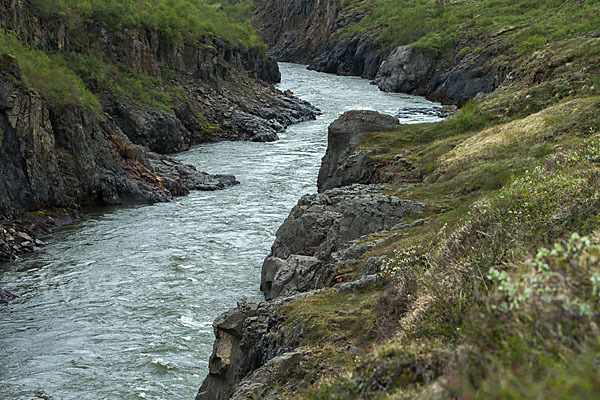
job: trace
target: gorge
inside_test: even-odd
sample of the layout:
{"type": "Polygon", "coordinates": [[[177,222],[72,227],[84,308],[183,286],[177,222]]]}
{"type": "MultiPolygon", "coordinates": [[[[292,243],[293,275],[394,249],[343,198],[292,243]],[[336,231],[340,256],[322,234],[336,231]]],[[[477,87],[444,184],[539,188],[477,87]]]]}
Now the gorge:
{"type": "Polygon", "coordinates": [[[600,153],[600,5],[597,0],[450,1],[366,0],[222,0],[82,1],[0,0],[0,177],[0,260],[20,260],[0,264],[0,354],[8,366],[0,372],[1,396],[49,398],[193,398],[198,400],[307,399],[596,398],[598,391],[598,343],[600,320],[600,195],[598,182],[600,153]]]}

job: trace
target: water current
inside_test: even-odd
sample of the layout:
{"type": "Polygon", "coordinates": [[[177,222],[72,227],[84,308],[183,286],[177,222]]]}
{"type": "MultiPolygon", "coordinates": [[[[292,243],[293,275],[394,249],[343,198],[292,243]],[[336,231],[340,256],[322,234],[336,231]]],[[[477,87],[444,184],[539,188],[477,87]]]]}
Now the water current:
{"type": "Polygon", "coordinates": [[[207,371],[213,340],[212,322],[221,312],[233,307],[241,297],[259,298],[260,266],[268,253],[278,227],[301,196],[316,191],[316,177],[327,143],[327,126],[343,112],[354,109],[369,109],[396,115],[403,109],[401,121],[408,123],[438,120],[428,112],[439,106],[419,97],[381,92],[363,79],[318,73],[293,64],[280,64],[282,75],[281,90],[289,89],[323,111],[317,119],[292,126],[275,143],[227,142],[197,146],[175,157],[205,172],[235,174],[242,185],[217,192],[196,192],[172,202],[145,206],[106,208],[87,213],[84,218],[57,231],[48,240],[44,249],[17,262],[0,264],[0,286],[22,296],[22,301],[0,308],[0,399],[193,399],[207,371]]]}

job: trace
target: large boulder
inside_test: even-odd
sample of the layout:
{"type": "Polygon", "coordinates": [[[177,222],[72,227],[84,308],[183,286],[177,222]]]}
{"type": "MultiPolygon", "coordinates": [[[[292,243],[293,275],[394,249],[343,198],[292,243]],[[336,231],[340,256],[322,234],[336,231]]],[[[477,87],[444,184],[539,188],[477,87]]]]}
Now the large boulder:
{"type": "Polygon", "coordinates": [[[399,125],[398,119],[392,116],[383,114],[373,111],[348,111],[330,125],[328,131],[328,147],[319,172],[318,181],[318,188],[319,192],[338,187],[350,185],[356,183],[369,183],[377,164],[372,161],[368,156],[376,150],[367,151],[358,149],[360,135],[367,132],[391,130],[399,125]]]}
{"type": "Polygon", "coordinates": [[[388,230],[400,221],[420,213],[426,205],[380,193],[385,187],[366,185],[354,185],[354,186],[329,190],[323,193],[303,196],[278,231],[270,253],[263,264],[261,279],[261,289],[267,299],[298,291],[310,290],[327,284],[327,279],[333,271],[327,267],[333,253],[341,249],[347,243],[367,234],[388,230]]]}
{"type": "Polygon", "coordinates": [[[196,400],[229,400],[234,390],[241,381],[252,372],[267,364],[271,374],[282,375],[297,360],[297,356],[284,356],[268,364],[269,361],[296,348],[297,340],[290,335],[284,335],[281,331],[282,316],[280,314],[281,307],[309,296],[312,293],[300,293],[293,296],[285,297],[272,301],[266,302],[240,301],[236,308],[226,312],[216,319],[213,325],[216,337],[209,363],[209,373],[199,390],[196,400]]]}
{"type": "Polygon", "coordinates": [[[428,81],[432,74],[435,68],[435,63],[428,55],[415,51],[410,45],[398,47],[393,50],[384,62],[380,66],[376,77],[375,82],[381,90],[388,92],[393,92],[412,93],[421,88],[428,86],[428,81]]]}

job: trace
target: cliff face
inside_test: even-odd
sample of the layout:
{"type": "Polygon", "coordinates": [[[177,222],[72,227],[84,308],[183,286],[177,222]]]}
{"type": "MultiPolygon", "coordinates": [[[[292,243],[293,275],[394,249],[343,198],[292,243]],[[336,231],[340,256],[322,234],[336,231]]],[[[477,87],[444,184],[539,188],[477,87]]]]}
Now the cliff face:
{"type": "Polygon", "coordinates": [[[38,230],[35,226],[53,227],[38,219],[22,227],[26,212],[59,208],[75,210],[82,206],[156,202],[187,194],[191,190],[217,190],[236,184],[235,177],[208,175],[161,155],[182,151],[197,143],[226,140],[274,141],[288,125],[315,117],[317,110],[289,93],[282,93],[271,85],[281,79],[276,62],[259,49],[233,45],[212,36],[199,42],[173,41],[161,31],[143,28],[136,30],[116,30],[98,22],[72,15],[47,14],[27,1],[0,0],[0,28],[12,32],[22,42],[80,68],[75,60],[91,60],[97,63],[89,72],[78,72],[88,88],[103,106],[94,112],[82,106],[57,104],[42,93],[27,88],[31,83],[24,78],[15,59],[7,55],[0,65],[0,172],[3,188],[0,194],[0,215],[7,230],[0,238],[1,259],[11,259],[20,252],[33,250],[37,245],[33,241],[15,239],[15,231],[35,237],[47,229],[38,230]],[[96,77],[97,73],[114,74],[110,79],[138,79],[133,85],[144,91],[143,85],[151,85],[161,99],[160,103],[114,87],[96,77]]]}
{"type": "MultiPolygon", "coordinates": [[[[230,186],[236,183],[235,178],[230,176],[212,176],[199,172],[192,166],[182,164],[168,157],[155,154],[145,148],[131,143],[121,130],[110,118],[99,116],[80,107],[65,109],[50,109],[45,100],[40,94],[25,87],[17,61],[8,55],[0,60],[0,173],[3,189],[0,195],[0,214],[5,218],[19,217],[27,211],[55,208],[70,208],[89,205],[109,205],[166,201],[176,196],[186,195],[191,190],[213,190],[230,186]]],[[[14,236],[7,233],[0,238],[0,258],[9,259],[22,250],[29,250],[36,244],[29,240],[23,247],[6,238],[14,236]]]]}
{"type": "MultiPolygon", "coordinates": [[[[115,31],[104,24],[55,15],[45,16],[28,3],[2,0],[0,4],[0,27],[13,31],[23,41],[47,51],[63,54],[77,53],[86,54],[92,49],[101,54],[105,61],[122,69],[128,68],[135,73],[159,78],[178,89],[169,110],[157,110],[139,103],[137,99],[115,94],[101,87],[96,88],[108,114],[115,117],[115,122],[134,143],[149,146],[160,154],[183,150],[195,143],[224,140],[243,140],[270,141],[278,139],[277,133],[290,124],[315,117],[315,111],[310,105],[291,96],[287,96],[273,88],[271,84],[280,80],[280,74],[275,60],[256,49],[247,49],[241,46],[236,47],[215,37],[207,39],[202,43],[175,42],[160,31],[147,29],[115,31]]],[[[92,80],[86,83],[93,88],[97,83],[92,80]]]]}
{"type": "Polygon", "coordinates": [[[338,1],[305,0],[291,3],[283,0],[255,0],[257,10],[252,22],[270,48],[270,52],[277,60],[309,64],[309,69],[335,74],[359,76],[370,79],[384,91],[421,95],[435,101],[461,105],[479,93],[490,93],[503,84],[511,70],[492,61],[496,57],[509,49],[512,44],[503,42],[499,36],[482,48],[483,52],[465,57],[457,57],[460,49],[480,46],[479,41],[471,39],[463,40],[442,57],[433,57],[408,45],[390,49],[386,44],[377,39],[378,33],[386,27],[367,27],[356,33],[346,33],[344,29],[368,16],[368,9],[343,5],[338,1]]]}

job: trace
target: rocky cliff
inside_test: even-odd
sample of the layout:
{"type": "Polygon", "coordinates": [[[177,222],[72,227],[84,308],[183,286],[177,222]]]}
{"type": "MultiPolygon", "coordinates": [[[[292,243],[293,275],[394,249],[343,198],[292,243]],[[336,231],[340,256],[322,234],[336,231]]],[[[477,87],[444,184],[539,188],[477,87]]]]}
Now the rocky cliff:
{"type": "MultiPolygon", "coordinates": [[[[208,37],[201,43],[175,42],[159,30],[145,29],[115,31],[103,23],[74,17],[69,20],[61,15],[45,15],[27,2],[1,0],[0,5],[0,27],[15,32],[21,40],[47,51],[63,54],[79,53],[86,55],[93,49],[101,54],[106,62],[139,74],[149,75],[178,88],[167,111],[145,106],[136,99],[121,96],[116,99],[114,93],[102,87],[97,88],[106,110],[135,144],[150,145],[152,150],[162,153],[177,151],[188,148],[191,144],[209,141],[238,140],[272,141],[277,139],[277,133],[290,124],[315,117],[315,111],[309,104],[278,91],[269,84],[280,81],[280,75],[276,62],[258,49],[248,49],[230,44],[215,37],[208,37]]],[[[84,77],[92,88],[102,84],[89,77],[84,77]]]]}
{"type": "Polygon", "coordinates": [[[511,52],[512,42],[503,40],[502,31],[489,38],[482,40],[475,37],[462,38],[442,54],[433,55],[410,44],[395,47],[378,36],[389,27],[373,25],[357,27],[362,19],[370,17],[371,11],[369,6],[357,5],[351,2],[306,0],[291,3],[283,0],[255,0],[257,10],[252,22],[270,48],[271,54],[279,60],[308,64],[310,69],[341,75],[352,75],[370,79],[382,90],[420,95],[447,104],[461,105],[479,93],[486,94],[501,86],[511,74],[510,63],[493,61],[511,52]],[[476,49],[480,51],[464,54],[464,50],[476,49]],[[489,42],[482,46],[483,41],[489,42]]]}
{"type": "MultiPolygon", "coordinates": [[[[180,163],[171,158],[153,153],[141,146],[134,145],[116,124],[108,116],[99,116],[80,107],[64,110],[51,109],[40,94],[27,88],[23,83],[19,66],[15,58],[5,55],[0,61],[0,175],[2,179],[3,190],[0,196],[0,215],[9,220],[20,217],[28,211],[58,208],[76,209],[82,206],[156,202],[187,194],[191,190],[214,190],[224,188],[237,183],[232,176],[214,176],[199,172],[193,166],[180,163]]],[[[22,240],[18,234],[3,230],[4,234],[0,238],[0,257],[4,259],[11,258],[20,251],[34,248],[36,244],[33,240],[22,240]]],[[[36,232],[29,231],[34,237],[36,232]]]]}
{"type": "Polygon", "coordinates": [[[162,155],[182,151],[197,143],[226,140],[274,141],[288,125],[315,117],[317,110],[307,103],[274,88],[272,83],[281,80],[276,62],[259,49],[232,44],[212,35],[198,41],[174,40],[161,31],[148,28],[119,29],[77,14],[65,15],[41,10],[33,1],[0,0],[0,28],[12,33],[22,43],[30,46],[38,57],[56,60],[57,65],[76,72],[101,105],[95,111],[75,101],[63,102],[70,94],[58,93],[51,99],[41,90],[37,90],[22,72],[15,58],[3,55],[0,65],[0,170],[3,188],[0,198],[0,216],[6,229],[0,240],[0,259],[11,259],[21,252],[37,248],[35,240],[55,225],[44,219],[24,214],[37,211],[54,216],[53,221],[68,221],[83,206],[166,201],[194,190],[217,190],[236,184],[235,177],[207,175],[162,155]],[[20,240],[19,231],[34,240],[20,240]]]}
{"type": "MultiPolygon", "coordinates": [[[[348,275],[348,269],[356,266],[363,255],[379,243],[377,236],[398,228],[404,221],[415,219],[427,208],[426,204],[398,198],[381,185],[361,185],[362,177],[346,173],[342,182],[336,165],[348,163],[358,146],[357,137],[359,133],[390,129],[398,124],[396,119],[374,112],[352,111],[346,113],[330,126],[330,142],[320,170],[320,179],[328,188],[320,188],[320,194],[303,196],[277,232],[277,237],[262,267],[261,288],[268,301],[259,303],[243,302],[217,319],[214,324],[216,339],[210,362],[210,372],[203,384],[196,399],[233,399],[273,398],[273,390],[281,384],[284,388],[292,387],[296,368],[310,358],[299,345],[310,328],[303,324],[286,322],[284,309],[288,305],[318,294],[321,289],[336,286],[339,293],[351,292],[377,283],[382,261],[374,258],[358,276],[348,275]]],[[[344,347],[343,340],[339,343],[342,352],[351,353],[357,349],[350,345],[344,347]]]]}

